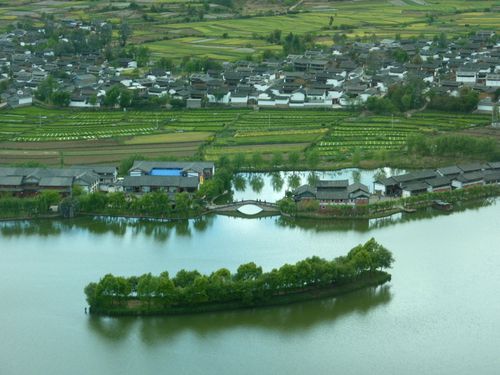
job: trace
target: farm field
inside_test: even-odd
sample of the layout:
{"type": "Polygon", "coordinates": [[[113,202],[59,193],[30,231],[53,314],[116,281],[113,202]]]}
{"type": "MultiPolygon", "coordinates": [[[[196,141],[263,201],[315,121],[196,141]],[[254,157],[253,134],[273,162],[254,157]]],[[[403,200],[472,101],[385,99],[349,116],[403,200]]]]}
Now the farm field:
{"type": "MultiPolygon", "coordinates": [[[[487,1],[476,1],[472,2],[463,0],[423,1],[362,0],[358,1],[326,2],[316,1],[305,2],[296,9],[302,13],[272,16],[181,23],[165,24],[155,26],[155,31],[151,30],[150,39],[166,39],[146,43],[157,57],[168,56],[174,58],[185,56],[201,56],[224,60],[233,60],[268,49],[279,51],[281,46],[265,44],[262,39],[275,29],[280,29],[284,35],[290,32],[302,34],[311,32],[320,44],[331,45],[333,34],[343,33],[351,37],[359,37],[375,35],[379,37],[394,37],[397,33],[404,37],[411,37],[423,34],[429,37],[445,32],[449,37],[458,34],[462,34],[481,29],[496,29],[500,21],[500,13],[487,11],[494,3],[487,1]],[[334,28],[328,27],[330,16],[334,16],[334,28]],[[429,21],[429,14],[434,17],[429,21]]],[[[143,32],[141,38],[149,39],[143,32]]]]}
{"type": "Polygon", "coordinates": [[[464,115],[432,112],[418,113],[409,118],[401,116],[364,116],[357,113],[335,110],[281,110],[213,109],[177,111],[135,112],[50,110],[32,107],[0,112],[0,159],[2,164],[12,164],[36,161],[50,165],[81,164],[117,162],[133,155],[155,158],[202,158],[213,161],[224,155],[233,157],[237,154],[250,154],[259,153],[267,159],[274,153],[305,152],[316,149],[324,160],[349,160],[357,150],[366,155],[378,151],[397,150],[403,146],[408,136],[416,134],[436,135],[445,132],[460,132],[466,130],[481,137],[490,120],[488,115],[464,115]]]}
{"type": "MultiPolygon", "coordinates": [[[[134,30],[131,43],[146,45],[151,49],[154,58],[167,57],[178,61],[186,56],[211,58],[226,61],[233,61],[260,54],[266,50],[281,51],[281,46],[268,43],[265,39],[272,30],[280,29],[284,35],[290,32],[301,34],[312,33],[318,43],[327,46],[333,45],[332,36],[341,32],[351,37],[393,37],[399,33],[403,38],[425,34],[428,38],[443,32],[449,37],[459,34],[465,34],[481,29],[497,29],[500,22],[500,13],[495,9],[500,5],[499,1],[435,0],[373,0],[343,1],[309,0],[298,3],[293,12],[285,14],[289,3],[258,1],[241,2],[240,12],[245,18],[229,13],[226,18],[183,21],[185,17],[185,7],[182,1],[139,0],[135,2],[144,6],[141,10],[129,10],[127,2],[117,3],[110,9],[107,2],[69,0],[65,1],[11,1],[0,7],[0,30],[9,23],[27,17],[35,25],[41,24],[40,17],[41,13],[52,14],[57,17],[87,20],[94,14],[117,25],[122,17],[126,18],[134,30]],[[164,12],[151,12],[151,5],[164,3],[164,12]],[[334,17],[333,26],[329,27],[330,16],[334,17]],[[273,9],[270,14],[264,12],[273,9]],[[280,13],[274,15],[274,9],[280,13]],[[145,16],[149,19],[146,23],[145,16]]],[[[202,6],[203,1],[191,1],[194,8],[202,6]]]]}

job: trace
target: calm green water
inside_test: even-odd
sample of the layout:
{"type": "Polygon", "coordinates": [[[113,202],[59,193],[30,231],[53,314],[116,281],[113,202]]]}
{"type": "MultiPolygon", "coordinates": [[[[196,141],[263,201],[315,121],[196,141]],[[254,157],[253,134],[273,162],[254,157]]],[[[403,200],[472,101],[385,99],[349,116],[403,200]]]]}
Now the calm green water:
{"type": "Polygon", "coordinates": [[[326,223],[308,222],[290,225],[277,217],[251,220],[218,216],[179,224],[155,223],[127,223],[119,220],[85,219],[70,222],[0,223],[0,374],[288,374],[500,374],[500,248],[500,205],[496,204],[445,215],[409,216],[396,223],[387,221],[326,223]],[[195,268],[206,273],[223,266],[233,270],[241,263],[253,260],[267,269],[314,255],[330,258],[343,254],[350,248],[373,237],[393,251],[396,260],[391,285],[338,298],[282,307],[194,316],[155,318],[92,318],[84,314],[83,286],[108,272],[130,275],[168,270],[171,274],[182,268],[195,268]]]}
{"type": "Polygon", "coordinates": [[[287,190],[292,191],[302,184],[313,183],[312,176],[318,179],[347,179],[350,183],[357,182],[363,183],[371,190],[373,186],[374,177],[377,172],[382,171],[388,176],[405,173],[405,170],[395,169],[386,167],[379,170],[364,170],[356,168],[349,168],[332,171],[293,171],[266,173],[239,173],[239,183],[234,182],[232,200],[260,199],[273,202],[283,198],[287,190]]]}

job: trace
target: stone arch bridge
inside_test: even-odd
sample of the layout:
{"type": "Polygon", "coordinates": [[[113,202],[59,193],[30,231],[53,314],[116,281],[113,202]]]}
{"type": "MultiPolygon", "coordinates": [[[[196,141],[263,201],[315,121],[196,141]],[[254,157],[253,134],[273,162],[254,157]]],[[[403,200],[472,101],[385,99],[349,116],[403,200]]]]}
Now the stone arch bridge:
{"type": "Polygon", "coordinates": [[[221,205],[212,205],[208,207],[211,211],[216,212],[236,212],[245,213],[239,209],[245,206],[250,205],[256,206],[262,210],[258,213],[264,212],[267,213],[281,213],[276,203],[274,203],[258,200],[243,200],[221,205]]]}

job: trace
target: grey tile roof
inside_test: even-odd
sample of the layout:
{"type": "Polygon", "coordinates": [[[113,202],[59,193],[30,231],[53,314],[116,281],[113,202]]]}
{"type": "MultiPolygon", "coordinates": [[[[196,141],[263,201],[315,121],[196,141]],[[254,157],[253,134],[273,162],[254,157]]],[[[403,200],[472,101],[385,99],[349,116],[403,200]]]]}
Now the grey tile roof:
{"type": "Polygon", "coordinates": [[[348,180],[320,180],[316,182],[316,187],[321,189],[322,188],[346,188],[349,184],[348,180]]]}
{"type": "Polygon", "coordinates": [[[22,184],[23,178],[22,176],[0,176],[0,186],[18,186],[22,184]]]}
{"type": "Polygon", "coordinates": [[[412,192],[414,191],[427,190],[428,185],[424,182],[413,182],[408,184],[403,187],[403,190],[412,192]]]}
{"type": "Polygon", "coordinates": [[[349,199],[348,191],[344,190],[340,190],[342,191],[318,191],[316,195],[317,199],[322,200],[345,200],[349,199]]]}
{"type": "Polygon", "coordinates": [[[460,175],[453,179],[456,180],[463,183],[479,181],[483,180],[484,176],[483,173],[477,171],[475,172],[465,173],[460,175]]]}
{"type": "Polygon", "coordinates": [[[184,170],[194,170],[198,172],[203,172],[204,169],[211,168],[215,167],[213,162],[203,162],[199,161],[195,162],[175,162],[147,161],[135,161],[130,171],[138,169],[148,173],[154,168],[167,169],[172,169],[181,168],[184,170]]]}
{"type": "Polygon", "coordinates": [[[449,167],[444,167],[437,169],[438,173],[439,173],[445,176],[450,175],[454,175],[459,174],[463,171],[461,169],[456,166],[447,166],[449,167]]]}
{"type": "Polygon", "coordinates": [[[197,188],[199,182],[197,177],[164,176],[125,176],[123,182],[123,187],[140,187],[144,186],[155,187],[169,187],[192,188],[197,188]]]}
{"type": "Polygon", "coordinates": [[[71,187],[73,183],[73,178],[71,177],[42,177],[39,182],[39,186],[46,187],[71,187]]]}
{"type": "Polygon", "coordinates": [[[428,185],[434,188],[438,187],[449,186],[451,183],[451,179],[447,177],[443,176],[444,177],[438,177],[431,179],[425,181],[428,185]]]}

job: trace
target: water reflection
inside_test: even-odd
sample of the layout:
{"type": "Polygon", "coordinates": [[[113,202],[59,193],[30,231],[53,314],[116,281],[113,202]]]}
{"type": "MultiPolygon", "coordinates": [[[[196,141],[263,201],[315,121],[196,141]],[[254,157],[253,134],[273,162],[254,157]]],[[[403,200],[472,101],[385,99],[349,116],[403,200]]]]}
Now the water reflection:
{"type": "Polygon", "coordinates": [[[274,202],[284,197],[286,192],[294,189],[300,185],[306,183],[313,184],[319,179],[347,179],[351,182],[360,182],[372,189],[375,176],[381,173],[389,175],[404,173],[404,171],[388,168],[384,168],[373,170],[365,170],[354,168],[349,168],[332,171],[285,171],[266,173],[241,173],[236,175],[233,181],[233,200],[259,199],[274,202]]]}
{"type": "Polygon", "coordinates": [[[389,284],[380,287],[363,289],[340,297],[294,304],[286,306],[264,308],[183,316],[134,318],[126,317],[120,318],[90,317],[88,321],[89,328],[96,334],[110,341],[117,341],[125,339],[133,330],[138,329],[144,343],[152,345],[174,339],[177,335],[187,332],[191,332],[201,337],[238,327],[256,328],[265,330],[278,331],[282,334],[295,334],[299,332],[309,330],[320,324],[333,323],[352,314],[367,315],[378,307],[388,304],[393,299],[389,284]]]}
{"type": "Polygon", "coordinates": [[[479,210],[480,208],[496,204],[500,200],[493,198],[464,203],[455,205],[454,210],[449,212],[437,210],[431,207],[425,209],[421,209],[414,213],[397,213],[387,217],[372,219],[334,219],[330,220],[304,219],[293,219],[281,216],[275,219],[275,223],[280,227],[297,228],[316,232],[339,231],[348,231],[365,232],[377,228],[382,228],[403,223],[422,220],[445,215],[454,215],[470,209],[475,210],[479,210]]]}
{"type": "MultiPolygon", "coordinates": [[[[165,242],[174,234],[178,236],[191,237],[195,233],[205,232],[211,227],[217,219],[216,215],[207,215],[190,220],[144,220],[114,217],[83,217],[71,220],[48,220],[14,221],[0,222],[0,236],[5,237],[38,236],[43,237],[58,236],[68,230],[83,230],[96,235],[103,235],[112,234],[116,236],[123,236],[129,231],[135,235],[143,235],[154,239],[159,242],[165,242]]],[[[388,217],[373,219],[334,219],[330,220],[304,219],[293,219],[281,216],[271,218],[275,213],[262,212],[251,216],[251,220],[273,220],[278,227],[295,228],[317,232],[338,231],[348,231],[365,232],[377,228],[382,228],[403,223],[422,220],[445,215],[453,215],[470,209],[475,210],[495,204],[500,200],[494,198],[460,204],[456,204],[451,212],[440,211],[432,208],[422,209],[415,213],[398,213],[388,217]]],[[[225,216],[248,219],[250,216],[235,212],[227,212],[225,216]]]]}
{"type": "Polygon", "coordinates": [[[69,220],[43,220],[21,221],[0,222],[0,234],[4,237],[37,236],[47,237],[50,236],[57,236],[66,231],[73,230],[84,230],[95,235],[101,235],[112,234],[116,236],[123,236],[129,231],[134,235],[144,235],[152,238],[159,242],[163,242],[168,240],[170,236],[174,233],[178,236],[191,237],[193,232],[203,232],[209,229],[213,225],[215,217],[212,215],[206,215],[192,220],[149,220],[114,217],[95,217],[91,218],[85,217],[69,220]]]}
{"type": "Polygon", "coordinates": [[[312,186],[316,185],[320,178],[316,172],[312,171],[313,172],[310,172],[307,178],[308,184],[312,186]]]}
{"type": "Polygon", "coordinates": [[[295,190],[297,188],[301,185],[301,177],[297,174],[293,174],[289,176],[288,177],[288,184],[291,190],[295,190]]]}
{"type": "Polygon", "coordinates": [[[279,173],[276,172],[271,174],[271,184],[273,188],[273,191],[278,192],[282,190],[284,183],[284,179],[282,178],[280,173],[279,173]]]}
{"type": "Polygon", "coordinates": [[[246,181],[243,175],[236,175],[233,180],[233,185],[235,190],[241,192],[241,191],[245,191],[246,187],[246,181]]]}
{"type": "Polygon", "coordinates": [[[262,177],[258,175],[255,175],[251,177],[250,181],[250,185],[252,189],[255,193],[260,193],[262,190],[264,186],[264,181],[262,177]]]}

